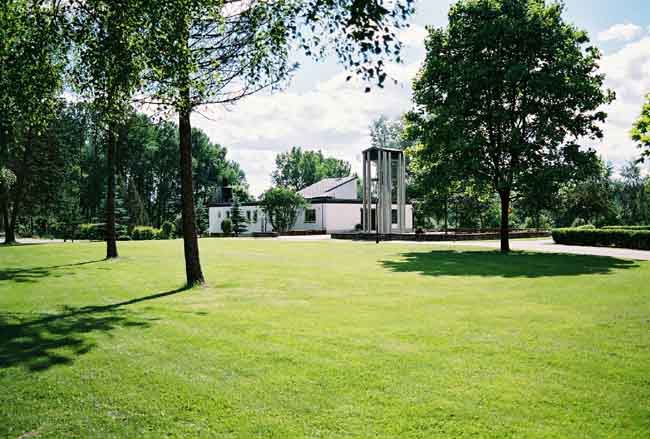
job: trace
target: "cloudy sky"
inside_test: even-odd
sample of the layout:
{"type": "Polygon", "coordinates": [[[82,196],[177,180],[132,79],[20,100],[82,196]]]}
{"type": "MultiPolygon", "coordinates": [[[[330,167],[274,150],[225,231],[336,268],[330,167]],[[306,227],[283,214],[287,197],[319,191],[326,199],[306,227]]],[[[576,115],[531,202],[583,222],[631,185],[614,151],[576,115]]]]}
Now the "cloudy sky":
{"type": "MultiPolygon", "coordinates": [[[[332,60],[318,63],[305,60],[287,88],[282,91],[252,96],[229,108],[212,107],[193,117],[193,124],[207,132],[212,140],[227,147],[231,158],[236,160],[244,167],[252,194],[258,195],[270,185],[270,174],[274,167],[274,155],[298,145],[306,149],[321,149],[324,153],[350,161],[355,171],[360,169],[360,151],[369,145],[368,126],[379,116],[398,117],[410,108],[410,84],[424,57],[423,43],[426,25],[445,26],[450,0],[419,0],[410,28],[401,34],[401,39],[406,45],[403,64],[390,66],[389,73],[398,84],[389,84],[383,89],[374,88],[371,93],[364,93],[365,84],[358,81],[345,82],[347,74],[332,60]]],[[[604,53],[600,68],[607,76],[607,86],[617,92],[617,101],[608,108],[609,118],[605,127],[605,139],[595,146],[606,159],[617,165],[636,156],[636,147],[629,137],[630,127],[639,114],[646,93],[650,93],[650,7],[647,0],[566,0],[566,19],[588,31],[592,40],[604,53]]]]}

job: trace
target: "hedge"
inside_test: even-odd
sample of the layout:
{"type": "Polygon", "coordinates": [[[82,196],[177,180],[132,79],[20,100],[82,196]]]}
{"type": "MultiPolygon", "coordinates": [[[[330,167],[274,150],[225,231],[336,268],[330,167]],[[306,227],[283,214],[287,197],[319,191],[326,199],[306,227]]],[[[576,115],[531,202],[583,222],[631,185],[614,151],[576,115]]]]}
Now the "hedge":
{"type": "Polygon", "coordinates": [[[603,226],[602,229],[609,230],[639,230],[643,231],[646,230],[650,231],[650,225],[635,225],[633,226],[603,226]]]}
{"type": "Polygon", "coordinates": [[[160,229],[148,226],[137,226],[132,229],[131,235],[132,240],[152,240],[160,238],[160,229]]]}
{"type": "Polygon", "coordinates": [[[607,229],[590,229],[565,228],[561,229],[553,229],[552,236],[555,242],[559,244],[576,245],[614,247],[645,250],[650,250],[650,230],[629,230],[607,229]]]}
{"type": "Polygon", "coordinates": [[[80,224],[78,230],[77,238],[84,240],[105,240],[105,231],[106,227],[105,223],[95,223],[93,224],[80,224]]]}

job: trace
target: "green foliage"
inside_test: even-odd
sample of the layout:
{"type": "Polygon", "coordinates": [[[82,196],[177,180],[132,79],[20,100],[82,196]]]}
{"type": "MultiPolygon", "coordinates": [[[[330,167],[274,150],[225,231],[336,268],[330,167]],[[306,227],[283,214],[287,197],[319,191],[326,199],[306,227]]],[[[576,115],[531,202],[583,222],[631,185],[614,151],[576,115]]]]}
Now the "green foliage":
{"type": "Polygon", "coordinates": [[[638,147],[642,150],[641,162],[645,160],[645,158],[650,157],[650,94],[648,94],[646,98],[647,100],[644,104],[639,119],[634,123],[632,131],[632,139],[638,143],[638,147]]]}
{"type": "Polygon", "coordinates": [[[577,218],[572,222],[571,227],[574,228],[578,228],[588,226],[592,226],[586,222],[583,218],[577,218]]]}
{"type": "Polygon", "coordinates": [[[205,206],[202,201],[199,201],[196,206],[196,229],[199,234],[204,234],[208,230],[209,224],[209,214],[208,210],[205,206]]]}
{"type": "Polygon", "coordinates": [[[631,226],[603,226],[602,229],[605,230],[635,230],[650,231],[650,225],[633,225],[631,226]]]}
{"type": "Polygon", "coordinates": [[[160,238],[160,229],[155,228],[150,226],[135,226],[131,233],[131,238],[134,240],[152,240],[160,238]]]}
{"type": "Polygon", "coordinates": [[[118,129],[126,123],[129,116],[132,96],[140,86],[145,65],[143,35],[141,31],[144,25],[144,16],[141,12],[145,4],[144,0],[85,0],[82,7],[75,7],[74,33],[76,62],[72,64],[74,71],[72,83],[78,91],[90,99],[99,116],[98,120],[103,130],[113,131],[112,135],[116,135],[118,129]]]}
{"type": "Polygon", "coordinates": [[[0,15],[0,215],[4,217],[5,242],[10,243],[14,241],[19,217],[32,200],[31,195],[44,200],[57,189],[47,185],[47,179],[57,173],[53,163],[44,167],[42,163],[54,148],[49,145],[48,129],[58,106],[67,47],[64,33],[67,23],[66,8],[46,6],[40,2],[21,0],[7,0],[2,3],[0,15]],[[37,185],[40,192],[33,190],[37,185]]]}
{"type": "Polygon", "coordinates": [[[0,170],[0,186],[9,189],[16,183],[16,176],[14,172],[7,168],[3,167],[0,170]]]}
{"type": "Polygon", "coordinates": [[[373,121],[370,127],[371,146],[383,148],[405,149],[411,144],[405,134],[404,124],[401,119],[391,120],[383,115],[373,121]]]}
{"type": "Polygon", "coordinates": [[[239,200],[236,198],[234,198],[231,210],[230,219],[232,226],[232,231],[234,232],[235,236],[239,236],[241,233],[245,233],[247,230],[247,224],[246,219],[242,213],[240,206],[239,200]]]}
{"type": "Polygon", "coordinates": [[[278,154],[275,159],[276,168],[271,175],[274,184],[280,186],[296,190],[300,190],[325,178],[338,178],[350,176],[351,166],[348,162],[331,157],[325,157],[321,151],[311,151],[307,150],[303,151],[300,147],[294,147],[288,152],[278,154]]]}
{"type": "Polygon", "coordinates": [[[224,234],[229,235],[231,234],[233,230],[233,226],[232,221],[228,218],[224,218],[221,224],[221,229],[224,234]]]}
{"type": "Polygon", "coordinates": [[[427,53],[424,64],[412,88],[416,109],[407,116],[411,138],[421,144],[423,160],[428,159],[455,175],[474,180],[478,185],[489,184],[500,195],[505,223],[501,230],[507,230],[510,204],[513,195],[534,186],[531,182],[539,176],[561,182],[569,180],[591,160],[593,151],[581,151],[577,144],[567,139],[602,138],[600,124],[607,116],[599,108],[615,98],[612,92],[603,90],[604,76],[598,73],[600,51],[588,45],[588,36],[562,19],[563,5],[536,0],[497,0],[485,1],[461,0],[452,7],[449,14],[449,27],[442,29],[430,28],[425,44],[427,53]]]}
{"type": "Polygon", "coordinates": [[[87,223],[85,224],[80,224],[78,231],[78,239],[87,240],[105,240],[105,232],[106,228],[105,223],[87,223]]]}
{"type": "Polygon", "coordinates": [[[650,230],[633,230],[578,228],[562,228],[552,230],[552,235],[555,242],[559,244],[593,246],[610,246],[624,248],[646,250],[650,250],[650,230]]]}
{"type": "Polygon", "coordinates": [[[306,207],[307,203],[301,195],[291,189],[280,187],[268,189],[261,197],[260,200],[260,205],[267,215],[274,230],[279,233],[286,233],[292,229],[296,221],[299,209],[306,207]]]}
{"type": "Polygon", "coordinates": [[[174,232],[175,226],[172,222],[168,221],[166,221],[161,225],[160,234],[160,238],[163,239],[172,239],[174,236],[174,232]]]}

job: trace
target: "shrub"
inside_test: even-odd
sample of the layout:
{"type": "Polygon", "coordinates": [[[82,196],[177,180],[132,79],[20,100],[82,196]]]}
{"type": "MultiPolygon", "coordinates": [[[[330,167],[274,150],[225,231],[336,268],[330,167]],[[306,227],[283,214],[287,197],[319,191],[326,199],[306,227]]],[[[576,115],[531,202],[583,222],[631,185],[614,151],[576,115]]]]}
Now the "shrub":
{"type": "Polygon", "coordinates": [[[635,225],[633,226],[603,226],[602,229],[607,230],[650,230],[650,226],[646,225],[635,225]]]}
{"type": "Polygon", "coordinates": [[[105,223],[95,223],[93,224],[80,224],[78,231],[78,239],[89,240],[105,240],[105,223]]]}
{"type": "Polygon", "coordinates": [[[224,234],[228,235],[233,232],[232,231],[233,227],[232,228],[232,223],[230,219],[227,218],[223,220],[221,224],[221,229],[224,234]]]}
{"type": "Polygon", "coordinates": [[[302,195],[290,189],[281,187],[276,187],[268,190],[260,197],[260,204],[263,210],[266,214],[274,230],[279,233],[286,233],[292,229],[296,221],[299,210],[307,206],[306,202],[302,195]]]}
{"type": "Polygon", "coordinates": [[[133,239],[128,235],[119,235],[117,238],[118,241],[130,241],[133,239]]]}
{"type": "Polygon", "coordinates": [[[169,239],[173,238],[173,236],[175,228],[175,224],[169,221],[165,221],[161,226],[160,233],[160,238],[163,239],[169,239]]]}
{"type": "Polygon", "coordinates": [[[587,224],[587,222],[583,219],[579,217],[577,218],[575,218],[571,225],[571,228],[575,228],[583,226],[587,224]]]}
{"type": "Polygon", "coordinates": [[[131,238],[134,240],[151,240],[158,239],[160,234],[160,230],[153,227],[147,226],[137,226],[132,229],[131,238]]]}
{"type": "Polygon", "coordinates": [[[650,250],[650,230],[622,230],[600,229],[562,228],[564,229],[553,229],[552,235],[555,242],[559,244],[615,247],[624,248],[646,250],[650,250]]]}
{"type": "Polygon", "coordinates": [[[354,228],[355,232],[356,230],[357,232],[362,230],[362,225],[360,224],[356,224],[354,228]]]}

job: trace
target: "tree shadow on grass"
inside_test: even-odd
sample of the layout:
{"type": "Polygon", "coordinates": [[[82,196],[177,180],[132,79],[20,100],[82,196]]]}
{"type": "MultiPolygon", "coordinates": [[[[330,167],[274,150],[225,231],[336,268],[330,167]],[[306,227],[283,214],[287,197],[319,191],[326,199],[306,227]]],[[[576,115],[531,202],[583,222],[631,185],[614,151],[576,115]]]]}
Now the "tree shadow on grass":
{"type": "Polygon", "coordinates": [[[145,319],[121,307],[137,303],[173,295],[186,290],[186,288],[181,288],[171,291],[154,294],[108,305],[80,307],[82,308],[65,307],[61,314],[38,314],[35,318],[33,314],[21,313],[0,313],[0,369],[15,366],[22,366],[33,372],[44,371],[55,365],[70,364],[79,356],[89,352],[97,345],[87,337],[90,333],[101,332],[108,333],[118,328],[139,328],[148,327],[154,318],[145,319]]]}
{"type": "Polygon", "coordinates": [[[101,259],[69,264],[65,264],[53,266],[41,267],[19,268],[0,268],[0,282],[5,281],[9,281],[19,283],[26,283],[35,282],[42,278],[54,276],[54,271],[61,269],[68,269],[90,264],[93,264],[105,261],[105,259],[101,259]]]}
{"type": "Polygon", "coordinates": [[[497,251],[469,251],[436,250],[429,252],[410,252],[401,254],[401,259],[380,261],[383,266],[395,272],[413,272],[431,276],[470,276],[514,278],[519,277],[531,278],[557,276],[570,276],[592,274],[607,274],[615,270],[635,268],[639,265],[633,261],[609,257],[545,253],[512,252],[508,254],[502,254],[497,251]]]}

